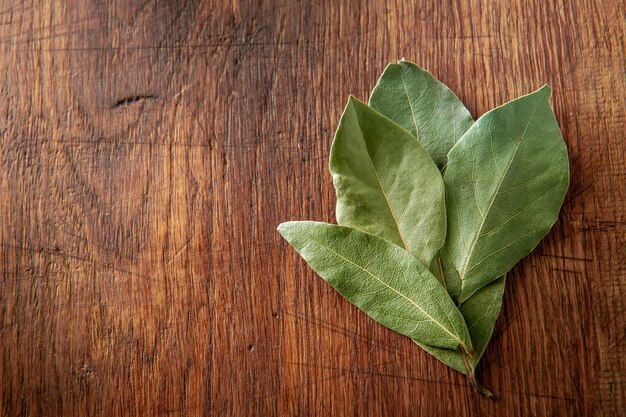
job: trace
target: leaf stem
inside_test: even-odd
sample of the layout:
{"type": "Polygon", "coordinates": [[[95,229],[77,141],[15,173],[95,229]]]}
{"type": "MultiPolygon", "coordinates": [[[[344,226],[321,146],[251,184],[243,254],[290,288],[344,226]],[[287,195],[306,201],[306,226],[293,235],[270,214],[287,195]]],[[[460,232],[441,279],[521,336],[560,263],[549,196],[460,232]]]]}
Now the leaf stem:
{"type": "Polygon", "coordinates": [[[475,373],[475,368],[471,366],[469,361],[468,356],[464,351],[461,354],[467,372],[467,376],[470,382],[479,393],[489,398],[493,398],[493,393],[486,388],[481,385],[477,379],[475,373]]]}

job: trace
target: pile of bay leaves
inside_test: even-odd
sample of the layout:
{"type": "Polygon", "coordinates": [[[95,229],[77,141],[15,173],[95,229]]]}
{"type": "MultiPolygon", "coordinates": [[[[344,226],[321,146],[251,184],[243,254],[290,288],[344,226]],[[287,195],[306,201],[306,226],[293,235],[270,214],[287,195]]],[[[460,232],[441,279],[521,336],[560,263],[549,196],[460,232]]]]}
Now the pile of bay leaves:
{"type": "Polygon", "coordinates": [[[501,307],[506,273],[538,244],[557,219],[569,182],[569,164],[567,150],[549,103],[550,90],[548,86],[491,110],[475,121],[459,99],[443,84],[418,66],[403,60],[387,67],[373,91],[368,106],[351,96],[342,116],[331,148],[330,166],[337,197],[336,215],[339,225],[306,221],[282,223],[277,229],[318,274],[350,301],[379,323],[407,337],[447,365],[467,375],[474,386],[487,396],[492,394],[477,383],[475,369],[488,343],[501,307]]]}

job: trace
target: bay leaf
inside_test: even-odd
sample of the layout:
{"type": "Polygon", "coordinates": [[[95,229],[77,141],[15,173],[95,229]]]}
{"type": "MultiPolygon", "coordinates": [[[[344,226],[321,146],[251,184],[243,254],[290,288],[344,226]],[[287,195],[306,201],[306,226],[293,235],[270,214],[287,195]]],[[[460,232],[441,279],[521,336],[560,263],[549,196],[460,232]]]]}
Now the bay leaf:
{"type": "Polygon", "coordinates": [[[548,232],[558,216],[569,183],[569,164],[566,146],[549,103],[550,88],[545,86],[535,92],[507,103],[482,115],[450,151],[444,177],[448,218],[448,234],[441,254],[456,270],[462,286],[458,302],[462,303],[478,290],[504,274],[533,249],[548,232]]]}
{"type": "Polygon", "coordinates": [[[396,63],[389,64],[381,76],[372,92],[369,102],[371,107],[392,120],[410,132],[413,136],[417,137],[439,167],[443,168],[446,163],[448,151],[462,136],[469,127],[473,124],[473,120],[469,112],[455,94],[445,85],[436,79],[427,71],[408,61],[401,60],[396,63]]]}
{"type": "Polygon", "coordinates": [[[470,336],[463,317],[445,290],[428,270],[409,253],[400,247],[378,237],[352,228],[311,221],[294,221],[280,224],[278,232],[290,243],[316,272],[346,298],[376,321],[393,330],[426,345],[447,349],[462,349],[473,354],[470,336]]]}
{"type": "Polygon", "coordinates": [[[336,214],[338,223],[376,235],[406,249],[425,265],[429,265],[433,257],[442,246],[445,239],[446,229],[444,185],[440,172],[425,149],[409,132],[355,98],[351,96],[342,116],[331,149],[329,167],[332,175],[337,197],[336,214]]]}

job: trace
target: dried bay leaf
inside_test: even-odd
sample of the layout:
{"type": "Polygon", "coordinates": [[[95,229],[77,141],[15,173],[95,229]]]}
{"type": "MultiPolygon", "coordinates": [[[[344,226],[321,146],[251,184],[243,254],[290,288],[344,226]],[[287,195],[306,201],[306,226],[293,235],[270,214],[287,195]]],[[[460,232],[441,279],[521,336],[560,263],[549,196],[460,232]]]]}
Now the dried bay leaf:
{"type": "Polygon", "coordinates": [[[338,224],[355,228],[378,236],[406,249],[425,265],[430,265],[431,261],[444,242],[446,231],[444,185],[440,172],[423,146],[406,130],[351,96],[342,116],[331,148],[329,165],[337,195],[336,215],[338,224]]]}
{"type": "MultiPolygon", "coordinates": [[[[447,260],[443,264],[453,265],[462,284],[458,302],[462,303],[478,290],[504,274],[532,250],[547,233],[557,218],[569,183],[569,164],[566,147],[549,103],[550,88],[545,86],[535,92],[507,103],[483,115],[451,150],[448,156],[448,163],[444,176],[448,222],[448,234],[441,254],[447,260]]],[[[454,275],[444,269],[445,277],[454,275]]]]}
{"type": "Polygon", "coordinates": [[[400,247],[376,236],[352,228],[317,222],[298,221],[282,223],[277,230],[299,253],[316,272],[346,298],[375,320],[393,330],[426,345],[446,349],[462,349],[473,354],[471,339],[463,317],[445,290],[428,270],[409,253],[400,247]]]}
{"type": "Polygon", "coordinates": [[[400,59],[397,63],[388,65],[371,94],[369,105],[407,130],[420,141],[437,165],[441,168],[445,166],[449,150],[473,124],[473,120],[469,112],[455,94],[445,85],[433,77],[430,73],[414,64],[400,59]]]}

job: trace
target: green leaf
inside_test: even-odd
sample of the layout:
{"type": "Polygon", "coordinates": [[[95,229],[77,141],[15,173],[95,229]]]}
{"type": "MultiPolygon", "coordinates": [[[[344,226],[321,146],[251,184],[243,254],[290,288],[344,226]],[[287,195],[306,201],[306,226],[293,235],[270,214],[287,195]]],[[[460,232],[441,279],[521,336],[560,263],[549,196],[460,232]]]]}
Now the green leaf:
{"type": "Polygon", "coordinates": [[[467,129],[474,123],[470,114],[463,104],[448,87],[436,79],[428,72],[412,63],[402,60],[397,63],[388,65],[371,94],[369,105],[374,109],[386,116],[403,127],[419,140],[432,157],[436,164],[441,168],[445,166],[449,150],[462,136],[467,129]]]}
{"type": "Polygon", "coordinates": [[[334,182],[337,198],[336,214],[338,223],[370,233],[396,244],[407,250],[425,265],[429,265],[433,257],[444,243],[446,230],[444,185],[439,171],[422,145],[407,131],[358,100],[351,97],[341,118],[331,149],[329,166],[334,182]]]}
{"type": "Polygon", "coordinates": [[[416,342],[427,351],[445,364],[462,373],[469,376],[473,376],[474,371],[484,352],[492,335],[495,323],[501,308],[505,282],[505,277],[503,276],[484,287],[479,290],[464,303],[458,307],[464,317],[470,333],[476,354],[476,356],[472,358],[460,352],[436,348],[416,342]]]}
{"type": "Polygon", "coordinates": [[[278,228],[279,233],[293,246],[314,270],[346,298],[375,320],[393,330],[426,345],[449,349],[463,348],[473,354],[469,333],[461,314],[447,293],[430,272],[410,254],[398,246],[370,234],[351,228],[323,223],[303,221],[282,223],[278,228]]]}
{"type": "MultiPolygon", "coordinates": [[[[534,248],[547,233],[557,219],[569,181],[569,165],[566,147],[549,103],[550,88],[545,86],[535,92],[505,104],[483,115],[465,134],[449,153],[447,167],[444,176],[448,217],[448,234],[441,252],[445,264],[454,265],[461,284],[460,303],[462,303],[478,290],[508,271],[534,248]]],[[[444,268],[447,280],[455,274],[444,268]]]]}

